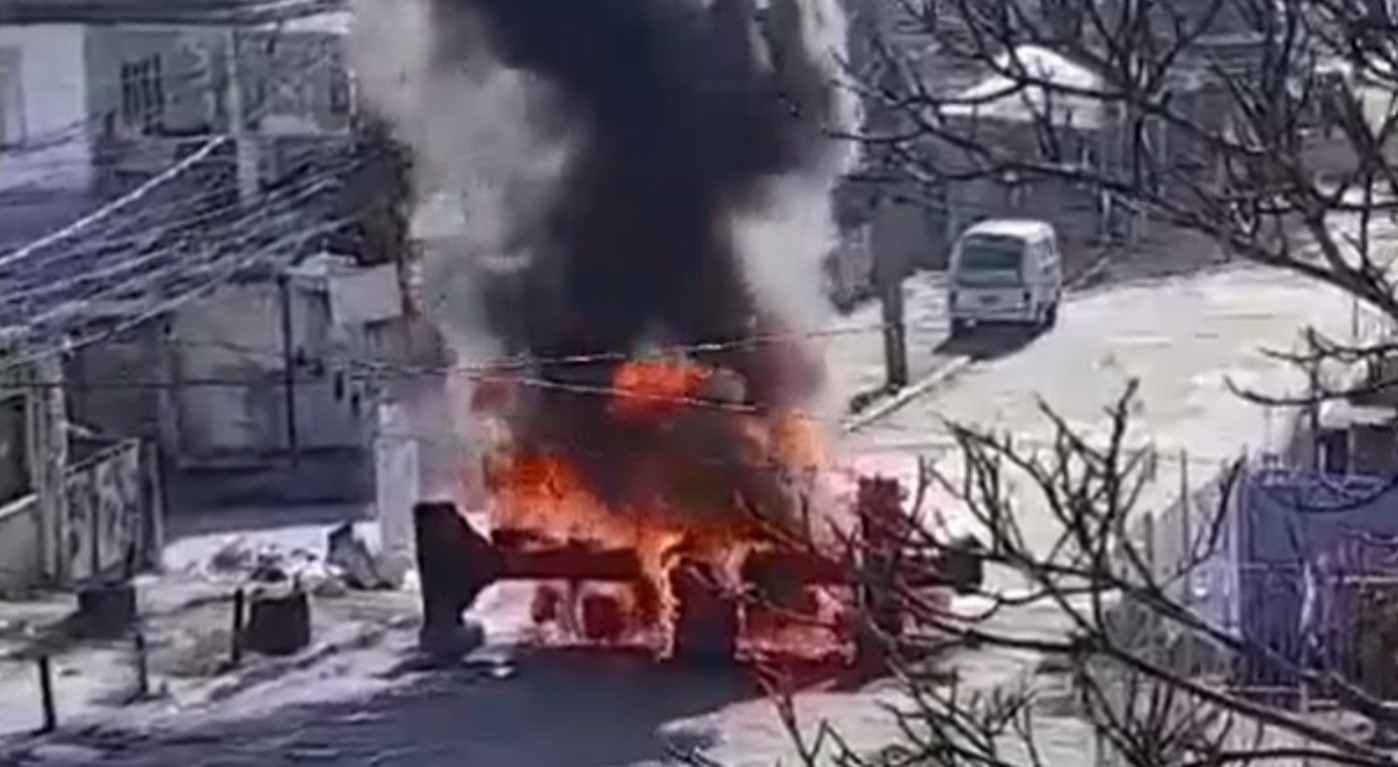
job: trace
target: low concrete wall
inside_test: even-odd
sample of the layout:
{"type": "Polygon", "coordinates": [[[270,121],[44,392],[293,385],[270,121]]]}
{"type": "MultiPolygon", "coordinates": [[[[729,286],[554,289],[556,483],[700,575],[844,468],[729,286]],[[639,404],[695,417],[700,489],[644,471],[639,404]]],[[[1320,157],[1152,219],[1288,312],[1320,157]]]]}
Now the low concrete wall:
{"type": "Polygon", "coordinates": [[[368,450],[344,449],[308,451],[293,458],[285,454],[267,457],[255,463],[170,471],[167,475],[167,516],[196,514],[219,509],[265,506],[324,505],[355,505],[372,503],[375,493],[373,452],[368,450]]]}
{"type": "Polygon", "coordinates": [[[10,599],[22,597],[41,582],[42,573],[39,508],[37,495],[30,494],[0,508],[0,599],[10,599]]]}

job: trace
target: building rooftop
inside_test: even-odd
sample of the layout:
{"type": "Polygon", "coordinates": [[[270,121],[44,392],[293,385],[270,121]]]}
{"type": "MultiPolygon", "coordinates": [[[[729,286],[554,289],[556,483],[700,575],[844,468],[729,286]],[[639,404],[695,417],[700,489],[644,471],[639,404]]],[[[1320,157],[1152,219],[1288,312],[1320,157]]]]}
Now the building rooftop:
{"type": "Polygon", "coordinates": [[[977,223],[967,230],[965,234],[975,234],[993,236],[1003,236],[1021,238],[1029,238],[1053,233],[1053,227],[1045,221],[1030,219],[1003,219],[988,219],[977,223]]]}
{"type": "Polygon", "coordinates": [[[1094,95],[1102,90],[1105,82],[1101,74],[1061,53],[1042,46],[1025,44],[995,56],[993,72],[956,95],[953,103],[943,108],[945,114],[1026,122],[1048,119],[1055,124],[1069,124],[1085,128],[1097,127],[1102,120],[1103,98],[1094,95]],[[1022,72],[1023,76],[1006,76],[1001,72],[1022,72]],[[1044,85],[1023,84],[1036,81],[1044,85]]]}

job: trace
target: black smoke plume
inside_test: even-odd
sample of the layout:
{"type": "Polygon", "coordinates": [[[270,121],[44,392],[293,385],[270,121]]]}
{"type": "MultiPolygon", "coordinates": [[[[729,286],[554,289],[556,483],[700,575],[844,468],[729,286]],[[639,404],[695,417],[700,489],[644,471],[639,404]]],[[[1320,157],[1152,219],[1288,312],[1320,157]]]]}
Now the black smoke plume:
{"type": "MultiPolygon", "coordinates": [[[[530,376],[578,388],[606,387],[616,363],[550,362],[559,358],[635,352],[648,339],[671,345],[728,344],[772,328],[770,313],[759,306],[731,240],[734,214],[761,205],[766,180],[815,167],[825,154],[821,128],[828,109],[828,88],[792,26],[799,0],[773,0],[767,14],[781,23],[763,25],[746,0],[434,0],[442,31],[467,11],[483,28],[490,51],[505,66],[529,73],[557,96],[546,119],[574,141],[569,163],[545,210],[529,214],[532,230],[520,233],[532,258],[521,273],[485,282],[489,329],[513,351],[539,361],[530,376]]],[[[605,396],[537,390],[515,428],[524,444],[571,452],[602,489],[626,462],[615,460],[618,450],[652,451],[674,425],[622,424],[607,416],[605,396]]],[[[764,343],[712,353],[701,361],[733,370],[743,379],[747,403],[761,407],[801,399],[818,383],[764,343]]],[[[449,37],[437,42],[441,66],[470,55],[449,37]]]]}

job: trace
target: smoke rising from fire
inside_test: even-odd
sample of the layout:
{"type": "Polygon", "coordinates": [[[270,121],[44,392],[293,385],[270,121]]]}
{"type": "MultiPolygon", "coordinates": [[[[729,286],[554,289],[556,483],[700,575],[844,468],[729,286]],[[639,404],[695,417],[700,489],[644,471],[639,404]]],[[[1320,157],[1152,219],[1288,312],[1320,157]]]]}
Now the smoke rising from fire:
{"type": "MultiPolygon", "coordinates": [[[[827,189],[845,162],[825,139],[825,129],[851,121],[850,102],[831,84],[845,32],[837,0],[766,0],[762,25],[748,0],[355,0],[351,54],[362,92],[413,151],[419,209],[445,211],[444,234],[430,240],[423,263],[429,304],[459,356],[475,359],[506,353],[538,359],[528,376],[578,390],[609,386],[614,364],[552,363],[557,358],[637,352],[647,345],[727,344],[757,334],[785,335],[785,343],[736,346],[698,360],[738,372],[748,401],[758,406],[812,403],[822,389],[820,349],[798,335],[826,319],[819,260],[833,245],[827,189]]],[[[646,447],[655,435],[620,432],[601,397],[535,390],[513,425],[516,438],[564,449],[585,433],[590,450],[646,447]]],[[[600,479],[606,463],[577,456],[600,479]]]]}

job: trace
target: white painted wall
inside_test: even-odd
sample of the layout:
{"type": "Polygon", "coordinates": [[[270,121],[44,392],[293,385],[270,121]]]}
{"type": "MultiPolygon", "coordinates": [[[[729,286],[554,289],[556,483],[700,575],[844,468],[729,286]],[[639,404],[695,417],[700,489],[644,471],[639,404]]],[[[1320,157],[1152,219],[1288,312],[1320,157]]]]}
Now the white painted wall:
{"type": "Polygon", "coordinates": [[[92,177],[92,145],[85,121],[88,116],[88,83],[85,50],[85,27],[69,24],[0,26],[0,49],[19,50],[20,94],[26,142],[16,149],[0,151],[0,190],[30,188],[54,190],[86,189],[92,177]]]}
{"type": "Polygon", "coordinates": [[[227,386],[197,385],[178,390],[181,451],[194,455],[232,451],[268,451],[282,449],[285,431],[278,372],[281,368],[280,303],[273,286],[232,284],[222,286],[203,300],[186,305],[174,314],[172,336],[178,347],[178,366],[182,380],[204,382],[223,380],[248,384],[227,386]]]}
{"type": "Polygon", "coordinates": [[[40,583],[43,577],[41,556],[42,544],[37,495],[31,494],[0,507],[0,599],[14,599],[27,597],[31,589],[40,583]]]}
{"type": "MultiPolygon", "coordinates": [[[[288,449],[281,296],[275,282],[223,285],[203,299],[183,306],[173,316],[171,342],[177,346],[176,363],[180,379],[186,384],[178,390],[179,454],[190,461],[219,457],[266,456],[288,449]]],[[[337,376],[334,361],[347,356],[348,350],[336,348],[331,338],[328,305],[323,294],[293,286],[290,292],[293,347],[308,359],[323,363],[296,368],[295,403],[298,451],[366,447],[368,427],[375,415],[364,385],[341,371],[337,376]]]]}

